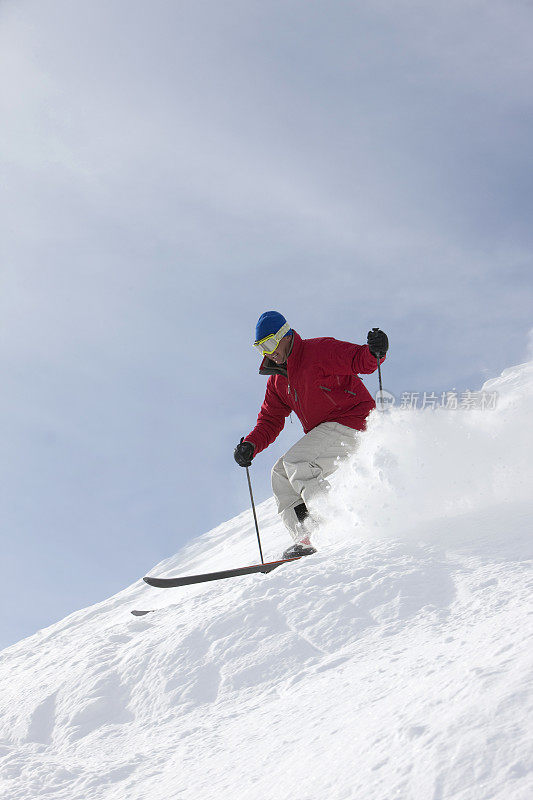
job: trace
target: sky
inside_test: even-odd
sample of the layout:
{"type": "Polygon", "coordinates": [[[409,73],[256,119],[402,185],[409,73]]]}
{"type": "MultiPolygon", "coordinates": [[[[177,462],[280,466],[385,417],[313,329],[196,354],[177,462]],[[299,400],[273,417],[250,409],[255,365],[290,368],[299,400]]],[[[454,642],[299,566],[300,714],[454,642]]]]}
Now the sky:
{"type": "MultiPolygon", "coordinates": [[[[279,309],[303,337],[328,336],[364,344],[368,329],[378,325],[389,334],[390,352],[383,370],[384,387],[393,393],[479,389],[485,380],[533,356],[526,345],[532,325],[533,8],[530,2],[414,1],[253,2],[98,0],[90,4],[42,0],[0,4],[0,179],[1,539],[3,558],[1,647],[128,585],[193,538],[249,506],[246,476],[233,460],[234,445],[253,428],[265,388],[252,345],[256,320],[264,310],[279,309]]],[[[303,433],[296,419],[254,463],[251,473],[257,502],[269,497],[271,464],[303,433]]],[[[377,375],[364,379],[374,394],[377,375]]]]}

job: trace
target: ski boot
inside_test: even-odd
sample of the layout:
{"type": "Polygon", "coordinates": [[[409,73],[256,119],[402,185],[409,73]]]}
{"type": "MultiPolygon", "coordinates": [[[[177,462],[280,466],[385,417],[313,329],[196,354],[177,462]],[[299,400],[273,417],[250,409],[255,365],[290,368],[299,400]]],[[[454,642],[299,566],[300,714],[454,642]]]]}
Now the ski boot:
{"type": "Polygon", "coordinates": [[[302,535],[296,543],[284,551],[282,558],[294,558],[313,554],[317,551],[311,544],[309,537],[305,532],[304,522],[310,517],[306,504],[303,502],[294,507],[294,511],[298,520],[298,526],[300,527],[302,535]]]}
{"type": "Polygon", "coordinates": [[[282,555],[282,559],[290,559],[310,555],[318,551],[311,545],[310,541],[306,536],[306,538],[286,549],[282,555]]]}

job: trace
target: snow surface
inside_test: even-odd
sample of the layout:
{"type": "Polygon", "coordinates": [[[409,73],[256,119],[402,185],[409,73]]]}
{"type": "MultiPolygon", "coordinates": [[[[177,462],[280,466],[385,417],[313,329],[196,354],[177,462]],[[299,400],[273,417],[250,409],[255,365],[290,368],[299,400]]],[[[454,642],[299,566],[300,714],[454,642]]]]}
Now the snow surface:
{"type": "MultiPolygon", "coordinates": [[[[358,454],[338,471],[321,509],[326,520],[317,536],[318,554],[268,574],[170,590],[151,589],[140,581],[108,600],[78,613],[1,652],[0,796],[9,800],[164,800],[224,797],[353,800],[529,800],[533,799],[531,682],[532,650],[531,561],[533,362],[509,369],[483,389],[500,393],[496,410],[441,410],[373,412],[358,454]],[[132,608],[159,610],[144,617],[132,617],[132,608]]],[[[250,510],[204,535],[170,559],[148,571],[155,575],[175,575],[243,565],[259,560],[250,510]]],[[[270,499],[258,508],[265,559],[277,557],[288,541],[270,499]]]]}

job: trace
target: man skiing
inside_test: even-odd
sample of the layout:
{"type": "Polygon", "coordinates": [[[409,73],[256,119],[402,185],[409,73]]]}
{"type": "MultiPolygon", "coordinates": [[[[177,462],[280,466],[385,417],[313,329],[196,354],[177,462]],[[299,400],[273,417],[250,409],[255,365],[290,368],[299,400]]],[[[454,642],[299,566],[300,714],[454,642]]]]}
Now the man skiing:
{"type": "Polygon", "coordinates": [[[241,467],[249,467],[254,457],[272,443],[283,429],[286,418],[293,410],[301,421],[305,435],[278,460],[272,470],[272,486],[279,513],[295,543],[283,553],[283,559],[316,553],[309,539],[318,523],[312,515],[314,499],[328,487],[327,479],[336,469],[340,459],[354,453],[359,443],[359,432],[365,429],[367,416],[375,406],[374,400],[360,379],[359,374],[369,374],[377,370],[378,356],[382,362],[388,349],[388,338],[382,330],[374,329],[367,334],[367,345],[359,345],[330,338],[302,339],[279,312],[269,311],[261,315],[257,323],[254,346],[264,356],[258,373],[268,376],[265,398],[254,429],[235,447],[234,458],[241,467]]]}

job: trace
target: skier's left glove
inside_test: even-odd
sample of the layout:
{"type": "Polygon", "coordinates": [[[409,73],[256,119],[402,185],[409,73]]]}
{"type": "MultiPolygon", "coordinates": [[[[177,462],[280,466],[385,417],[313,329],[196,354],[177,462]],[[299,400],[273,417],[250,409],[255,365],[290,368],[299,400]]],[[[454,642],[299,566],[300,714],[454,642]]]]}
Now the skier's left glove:
{"type": "Polygon", "coordinates": [[[234,454],[235,461],[242,467],[251,467],[253,455],[255,447],[252,442],[242,440],[235,449],[234,454]]]}
{"type": "Polygon", "coordinates": [[[387,335],[377,327],[368,332],[367,339],[367,343],[371,354],[376,358],[385,356],[389,346],[387,335]]]}

